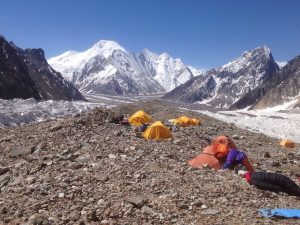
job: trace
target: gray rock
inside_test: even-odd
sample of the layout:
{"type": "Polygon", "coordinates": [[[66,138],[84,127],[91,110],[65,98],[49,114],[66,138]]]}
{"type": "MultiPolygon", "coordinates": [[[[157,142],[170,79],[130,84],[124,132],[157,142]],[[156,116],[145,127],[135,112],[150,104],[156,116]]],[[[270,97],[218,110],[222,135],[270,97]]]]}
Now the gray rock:
{"type": "Polygon", "coordinates": [[[35,214],[31,216],[28,221],[28,225],[50,225],[49,221],[48,221],[44,215],[36,214],[35,214]]]}
{"type": "Polygon", "coordinates": [[[123,132],[121,131],[114,131],[113,134],[115,136],[121,136],[123,132]]]}
{"type": "Polygon", "coordinates": [[[125,201],[131,204],[137,208],[141,208],[144,204],[145,203],[145,199],[142,197],[138,197],[139,196],[135,197],[129,197],[125,199],[125,201]]]}
{"type": "Polygon", "coordinates": [[[106,175],[98,175],[96,178],[96,180],[101,182],[105,182],[109,180],[109,177],[106,175]]]}
{"type": "Polygon", "coordinates": [[[0,167],[0,175],[2,175],[10,170],[10,168],[8,167],[0,167]]]}
{"type": "Polygon", "coordinates": [[[0,143],[5,142],[10,142],[13,138],[13,136],[8,136],[10,137],[5,137],[1,139],[0,138],[0,143]]]}
{"type": "Polygon", "coordinates": [[[206,215],[215,215],[219,213],[220,213],[220,211],[213,209],[205,209],[207,210],[203,210],[201,213],[201,214],[206,215]]]}
{"type": "Polygon", "coordinates": [[[88,154],[81,154],[83,155],[79,155],[76,159],[77,162],[82,163],[86,163],[90,161],[90,155],[88,154]]]}
{"type": "Polygon", "coordinates": [[[153,215],[154,211],[149,207],[144,205],[141,209],[141,211],[143,214],[152,215],[153,215]]]}
{"type": "Polygon", "coordinates": [[[26,147],[19,147],[11,150],[10,152],[10,156],[13,157],[24,156],[32,154],[35,150],[35,147],[33,146],[28,146],[26,147]]]}
{"type": "Polygon", "coordinates": [[[240,140],[241,139],[239,135],[235,134],[231,136],[233,137],[232,138],[236,140],[240,140]]]}
{"type": "Polygon", "coordinates": [[[117,157],[117,156],[113,154],[109,154],[108,158],[111,159],[116,159],[117,157]]]}
{"type": "Polygon", "coordinates": [[[86,217],[88,221],[98,221],[97,214],[96,210],[92,210],[92,211],[87,212],[86,217]]]}
{"type": "Polygon", "coordinates": [[[54,132],[59,130],[62,129],[62,125],[58,124],[60,125],[54,125],[48,129],[50,130],[48,131],[54,132]]]}
{"type": "Polygon", "coordinates": [[[189,205],[188,205],[185,203],[179,203],[178,206],[179,209],[189,209],[189,205]]]}

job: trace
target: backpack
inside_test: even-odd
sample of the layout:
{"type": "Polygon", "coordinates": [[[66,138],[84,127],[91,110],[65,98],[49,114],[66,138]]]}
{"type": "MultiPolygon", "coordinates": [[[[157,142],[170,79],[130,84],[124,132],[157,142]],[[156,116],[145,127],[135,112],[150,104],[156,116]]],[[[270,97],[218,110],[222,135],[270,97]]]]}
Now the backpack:
{"type": "Polygon", "coordinates": [[[233,143],[229,137],[225,136],[220,136],[216,138],[215,138],[212,143],[212,149],[214,153],[216,158],[220,159],[224,158],[228,155],[230,147],[231,148],[232,148],[236,147],[234,143],[233,143]]]}

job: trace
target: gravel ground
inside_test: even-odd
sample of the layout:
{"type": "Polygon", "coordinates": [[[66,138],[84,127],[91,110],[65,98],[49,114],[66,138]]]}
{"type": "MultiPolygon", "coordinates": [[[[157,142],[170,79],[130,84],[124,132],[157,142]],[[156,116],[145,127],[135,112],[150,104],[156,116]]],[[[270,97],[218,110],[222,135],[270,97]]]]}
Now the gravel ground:
{"type": "Polygon", "coordinates": [[[152,224],[200,224],[300,224],[298,219],[268,219],[260,216],[256,210],[263,208],[272,208],[281,207],[300,208],[299,198],[256,189],[231,171],[215,171],[207,169],[191,169],[186,162],[194,157],[215,137],[222,134],[229,134],[240,149],[246,151],[256,170],[282,173],[295,180],[300,174],[300,152],[299,145],[294,149],[283,148],[278,145],[278,141],[262,134],[253,133],[200,114],[178,110],[172,103],[153,100],[131,104],[122,105],[110,110],[100,108],[88,113],[71,117],[16,127],[0,129],[0,223],[5,224],[119,224],[125,225],[152,224]],[[136,136],[131,127],[107,123],[108,119],[114,114],[129,115],[142,108],[155,119],[165,122],[169,119],[185,115],[202,119],[202,125],[184,128],[173,128],[173,139],[161,141],[146,140],[136,136]]]}

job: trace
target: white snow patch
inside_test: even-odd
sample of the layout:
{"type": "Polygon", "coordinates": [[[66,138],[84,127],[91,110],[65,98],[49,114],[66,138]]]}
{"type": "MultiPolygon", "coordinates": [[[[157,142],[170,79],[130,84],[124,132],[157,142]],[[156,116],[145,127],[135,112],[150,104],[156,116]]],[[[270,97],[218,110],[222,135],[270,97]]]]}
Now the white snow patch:
{"type": "Polygon", "coordinates": [[[232,123],[241,128],[256,132],[262,133],[269,136],[280,139],[284,138],[288,138],[300,144],[300,128],[299,130],[300,122],[300,113],[283,113],[271,111],[263,110],[254,110],[250,111],[242,110],[237,111],[220,111],[215,113],[207,111],[199,111],[199,112],[220,120],[224,121],[228,123],[232,123]]]}
{"type": "Polygon", "coordinates": [[[195,68],[191,66],[188,66],[189,70],[190,69],[194,76],[204,75],[204,73],[208,70],[200,68],[195,68]]]}
{"type": "MultiPolygon", "coordinates": [[[[295,100],[289,102],[278,106],[261,110],[250,110],[246,109],[233,111],[223,111],[213,112],[201,110],[192,110],[212,117],[225,122],[234,124],[239,127],[245,129],[255,132],[259,132],[272,137],[280,139],[284,138],[288,138],[300,144],[300,108],[295,108],[295,104],[298,104],[299,100],[295,99],[295,100]]],[[[190,110],[185,108],[181,108],[185,110],[190,110]]]]}
{"type": "Polygon", "coordinates": [[[284,67],[287,63],[286,61],[276,61],[276,62],[280,68],[284,67]]]}

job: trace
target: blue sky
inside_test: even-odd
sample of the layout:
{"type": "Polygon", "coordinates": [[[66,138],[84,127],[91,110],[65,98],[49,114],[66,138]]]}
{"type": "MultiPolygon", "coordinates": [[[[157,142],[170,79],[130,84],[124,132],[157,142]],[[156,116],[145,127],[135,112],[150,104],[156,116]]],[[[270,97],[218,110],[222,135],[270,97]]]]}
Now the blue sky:
{"type": "Polygon", "coordinates": [[[58,55],[68,50],[82,51],[87,49],[100,39],[116,41],[126,49],[137,53],[146,48],[157,53],[168,52],[172,57],[181,58],[185,64],[208,69],[222,65],[239,56],[243,52],[265,44],[270,47],[276,61],[287,61],[300,54],[300,1],[295,0],[184,0],[2,0],[0,10],[0,33],[21,48],[44,48],[47,58],[58,55]]]}

